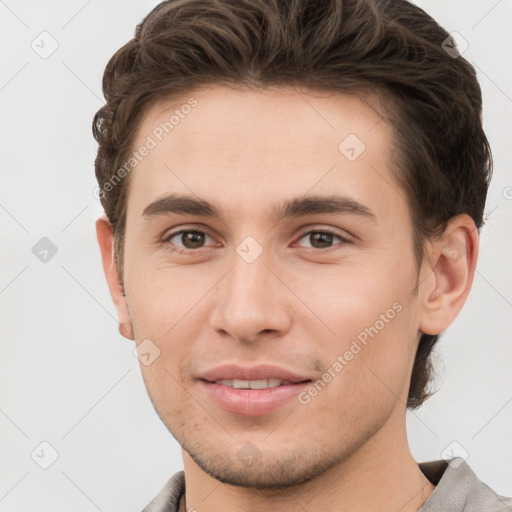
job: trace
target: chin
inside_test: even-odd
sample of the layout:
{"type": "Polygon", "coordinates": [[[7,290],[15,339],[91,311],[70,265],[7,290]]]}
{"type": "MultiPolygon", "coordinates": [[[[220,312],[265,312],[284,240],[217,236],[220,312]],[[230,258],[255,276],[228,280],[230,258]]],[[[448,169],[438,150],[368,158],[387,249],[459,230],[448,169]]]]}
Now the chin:
{"type": "Polygon", "coordinates": [[[293,454],[287,455],[283,454],[279,455],[272,451],[268,458],[264,456],[256,460],[256,458],[243,460],[235,453],[230,456],[224,453],[223,455],[216,454],[205,456],[200,456],[193,451],[183,447],[190,456],[203,471],[220,482],[234,486],[257,490],[279,490],[281,495],[283,489],[296,487],[319,476],[339,461],[333,460],[329,454],[315,454],[293,454]]]}

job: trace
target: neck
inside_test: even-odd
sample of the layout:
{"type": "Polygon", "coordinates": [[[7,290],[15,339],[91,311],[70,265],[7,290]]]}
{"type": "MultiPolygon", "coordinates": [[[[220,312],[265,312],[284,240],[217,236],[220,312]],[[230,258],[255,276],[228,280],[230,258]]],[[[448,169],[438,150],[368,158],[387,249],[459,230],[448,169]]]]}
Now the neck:
{"type": "Polygon", "coordinates": [[[435,488],[423,474],[412,456],[407,441],[405,415],[401,412],[390,417],[388,421],[378,432],[356,451],[314,479],[291,488],[265,490],[237,487],[222,483],[205,473],[184,450],[183,455],[186,484],[185,506],[182,502],[183,511],[196,509],[202,512],[224,512],[274,510],[285,512],[300,510],[321,510],[325,512],[380,512],[384,510],[407,512],[417,512],[435,488]]]}

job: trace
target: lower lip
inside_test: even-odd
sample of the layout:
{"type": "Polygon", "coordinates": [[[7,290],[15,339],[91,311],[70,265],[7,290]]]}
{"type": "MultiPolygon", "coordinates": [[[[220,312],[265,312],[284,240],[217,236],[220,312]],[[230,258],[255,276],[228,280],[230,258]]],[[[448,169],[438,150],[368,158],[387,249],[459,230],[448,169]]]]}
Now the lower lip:
{"type": "Polygon", "coordinates": [[[255,390],[251,389],[237,389],[220,384],[204,381],[200,381],[203,388],[209,397],[217,404],[224,409],[229,412],[246,416],[258,416],[270,413],[282,406],[288,401],[297,396],[311,382],[305,382],[271,388],[255,390]]]}

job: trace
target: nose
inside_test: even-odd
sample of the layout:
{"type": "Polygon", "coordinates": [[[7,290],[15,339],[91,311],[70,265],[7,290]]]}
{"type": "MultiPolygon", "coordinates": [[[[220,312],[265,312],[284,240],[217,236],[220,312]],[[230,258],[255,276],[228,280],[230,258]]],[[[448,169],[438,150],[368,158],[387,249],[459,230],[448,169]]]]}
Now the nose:
{"type": "Polygon", "coordinates": [[[249,263],[236,253],[234,254],[232,270],[218,284],[212,297],[213,308],[210,317],[210,324],[216,332],[230,336],[238,341],[251,342],[258,340],[263,336],[273,334],[277,336],[283,335],[290,327],[291,323],[293,306],[291,302],[293,298],[281,280],[276,275],[277,271],[269,267],[273,266],[264,253],[254,261],[249,263]]]}

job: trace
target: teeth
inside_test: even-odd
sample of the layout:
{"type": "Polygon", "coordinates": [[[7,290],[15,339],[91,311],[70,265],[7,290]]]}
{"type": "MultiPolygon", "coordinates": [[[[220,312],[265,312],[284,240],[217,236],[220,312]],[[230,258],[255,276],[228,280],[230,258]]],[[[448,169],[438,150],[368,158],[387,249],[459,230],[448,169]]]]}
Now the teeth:
{"type": "Polygon", "coordinates": [[[241,380],[237,379],[229,380],[226,379],[215,381],[216,384],[219,384],[237,389],[259,389],[274,388],[283,385],[288,385],[293,383],[289,381],[284,381],[279,379],[269,378],[271,379],[255,380],[241,380]]]}

